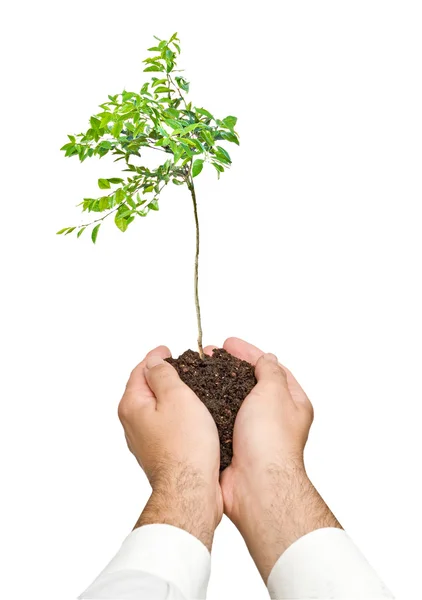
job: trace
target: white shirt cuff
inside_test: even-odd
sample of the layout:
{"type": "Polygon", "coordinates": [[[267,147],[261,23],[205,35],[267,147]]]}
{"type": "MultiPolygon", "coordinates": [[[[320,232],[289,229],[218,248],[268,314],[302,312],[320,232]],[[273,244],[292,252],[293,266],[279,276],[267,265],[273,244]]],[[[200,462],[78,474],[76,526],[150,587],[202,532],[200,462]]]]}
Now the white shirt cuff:
{"type": "Polygon", "coordinates": [[[343,530],[336,528],[322,528],[314,531],[297,540],[283,553],[274,566],[269,576],[267,585],[271,598],[279,600],[324,600],[331,598],[346,600],[377,600],[394,598],[390,593],[355,545],[343,530]]]}
{"type": "MultiPolygon", "coordinates": [[[[205,598],[210,574],[210,554],[206,547],[195,537],[186,531],[170,525],[162,524],[152,524],[140,527],[131,532],[124,541],[118,553],[107,566],[92,585],[97,585],[100,580],[109,574],[122,571],[140,571],[154,575],[164,581],[172,584],[178,588],[186,600],[201,600],[205,598]]],[[[88,597],[89,588],[81,596],[88,597]]]]}

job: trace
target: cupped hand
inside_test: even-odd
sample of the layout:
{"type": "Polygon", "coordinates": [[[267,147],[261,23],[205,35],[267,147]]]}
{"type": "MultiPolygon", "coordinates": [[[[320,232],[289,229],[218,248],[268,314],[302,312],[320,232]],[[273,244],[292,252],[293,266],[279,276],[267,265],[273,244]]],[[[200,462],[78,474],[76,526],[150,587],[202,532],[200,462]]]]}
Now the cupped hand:
{"type": "Polygon", "coordinates": [[[220,479],[224,503],[224,511],[240,531],[265,582],[274,564],[287,547],[304,535],[320,527],[341,527],[310,481],[305,470],[303,458],[304,449],[313,419],[313,408],[307,396],[290,371],[281,365],[273,354],[266,354],[254,346],[236,338],[228,338],[223,347],[227,352],[254,365],[257,384],[243,402],[235,420],[233,439],[233,456],[231,464],[223,472],[220,479]]]}
{"type": "Polygon", "coordinates": [[[174,368],[163,359],[172,356],[166,346],[160,346],[147,354],[145,358],[132,372],[119,405],[119,417],[123,426],[128,446],[149,479],[153,493],[138,525],[154,522],[163,522],[173,524],[187,530],[195,535],[210,547],[214,530],[221,518],[223,507],[221,490],[219,484],[219,470],[220,454],[217,428],[208,410],[190,388],[182,382],[174,368]]]}
{"type": "Polygon", "coordinates": [[[235,422],[233,440],[233,457],[231,465],[223,472],[222,485],[226,512],[231,518],[236,519],[237,496],[249,487],[256,488],[270,472],[274,473],[278,469],[294,468],[298,470],[303,469],[303,453],[313,418],[313,408],[307,396],[290,371],[281,365],[274,354],[265,353],[254,346],[237,338],[228,338],[224,344],[224,349],[231,354],[254,365],[257,384],[243,402],[235,422]]]}

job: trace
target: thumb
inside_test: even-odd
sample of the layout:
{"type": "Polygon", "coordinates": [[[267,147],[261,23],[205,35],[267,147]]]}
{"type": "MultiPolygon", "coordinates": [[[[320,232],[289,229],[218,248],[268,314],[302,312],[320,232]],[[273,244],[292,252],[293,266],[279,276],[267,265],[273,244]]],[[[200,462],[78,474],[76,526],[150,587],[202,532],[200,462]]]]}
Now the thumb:
{"type": "Polygon", "coordinates": [[[287,375],[285,371],[278,362],[277,358],[274,354],[268,353],[261,356],[258,361],[255,368],[255,375],[258,382],[254,390],[260,394],[272,398],[274,397],[279,398],[286,395],[286,393],[290,396],[287,380],[287,375]]]}
{"type": "Polygon", "coordinates": [[[153,355],[147,358],[145,366],[145,377],[150,388],[155,395],[157,399],[161,399],[175,390],[185,386],[174,367],[157,355],[153,355]]]}

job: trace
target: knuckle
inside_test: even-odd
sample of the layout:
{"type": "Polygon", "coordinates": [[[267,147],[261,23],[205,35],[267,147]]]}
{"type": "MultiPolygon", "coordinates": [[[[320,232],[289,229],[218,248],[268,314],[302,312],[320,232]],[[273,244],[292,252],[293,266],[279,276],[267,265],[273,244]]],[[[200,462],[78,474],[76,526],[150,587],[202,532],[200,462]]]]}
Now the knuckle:
{"type": "Polygon", "coordinates": [[[167,381],[172,378],[173,372],[172,374],[172,369],[169,368],[170,365],[164,364],[156,366],[151,370],[151,372],[152,376],[162,381],[163,382],[167,381]]]}
{"type": "Polygon", "coordinates": [[[303,403],[298,406],[299,409],[303,419],[307,422],[309,426],[313,424],[314,418],[314,409],[312,403],[306,397],[306,402],[303,403]]]}
{"type": "Polygon", "coordinates": [[[132,411],[131,403],[127,402],[126,398],[124,395],[123,397],[119,403],[118,408],[118,416],[121,422],[126,421],[131,417],[132,411]]]}
{"type": "Polygon", "coordinates": [[[287,387],[287,375],[285,371],[281,366],[274,364],[273,364],[268,367],[268,374],[269,378],[270,378],[279,385],[283,385],[283,387],[287,387]]]}

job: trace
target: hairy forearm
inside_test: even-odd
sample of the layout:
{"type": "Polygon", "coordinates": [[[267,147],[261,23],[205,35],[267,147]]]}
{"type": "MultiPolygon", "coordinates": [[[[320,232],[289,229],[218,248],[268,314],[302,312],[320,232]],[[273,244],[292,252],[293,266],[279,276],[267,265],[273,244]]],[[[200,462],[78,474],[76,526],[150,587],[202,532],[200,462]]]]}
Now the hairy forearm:
{"type": "Polygon", "coordinates": [[[303,467],[292,464],[281,468],[276,465],[269,466],[263,474],[259,498],[246,494],[241,509],[242,518],[239,528],[248,546],[250,552],[265,582],[272,568],[280,556],[293,542],[310,532],[323,527],[334,527],[341,528],[341,526],[310,481],[303,467]]]}
{"type": "Polygon", "coordinates": [[[218,523],[218,518],[215,507],[215,495],[201,479],[192,473],[183,472],[165,482],[155,485],[152,493],[134,528],[149,524],[169,524],[184,530],[196,537],[211,551],[212,543],[215,529],[218,523]]]}

